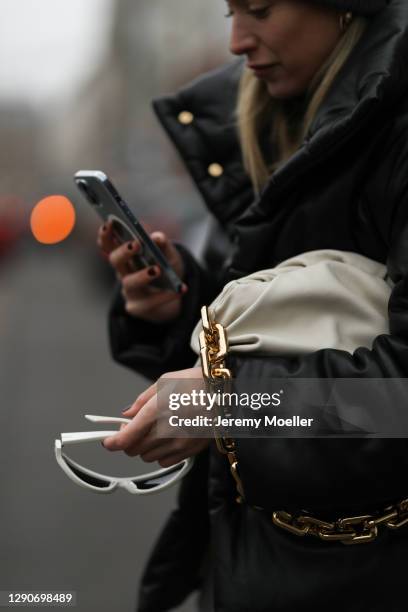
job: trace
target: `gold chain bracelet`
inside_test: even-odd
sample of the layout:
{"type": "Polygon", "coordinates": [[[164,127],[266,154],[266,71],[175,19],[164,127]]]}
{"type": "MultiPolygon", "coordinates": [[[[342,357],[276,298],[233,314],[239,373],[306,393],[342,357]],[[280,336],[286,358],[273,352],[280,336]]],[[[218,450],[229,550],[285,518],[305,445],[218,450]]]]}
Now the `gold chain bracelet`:
{"type": "MultiPolygon", "coordinates": [[[[381,514],[373,515],[369,514],[342,518],[330,522],[319,519],[304,513],[298,516],[294,516],[284,511],[277,511],[272,513],[272,523],[278,527],[298,536],[312,535],[328,542],[340,542],[347,545],[371,542],[377,538],[378,532],[378,527],[383,526],[391,530],[396,530],[408,524],[408,498],[396,504],[387,506],[381,514]]],[[[211,321],[207,306],[201,309],[201,317],[203,329],[199,337],[201,362],[204,378],[209,384],[232,380],[232,373],[226,366],[225,362],[228,351],[228,339],[224,328],[221,324],[211,321]]],[[[219,452],[227,456],[239,496],[236,501],[241,504],[244,500],[244,490],[238,471],[238,461],[234,438],[219,437],[215,432],[215,439],[219,452]]],[[[266,511],[262,508],[254,505],[254,509],[266,511]]]]}

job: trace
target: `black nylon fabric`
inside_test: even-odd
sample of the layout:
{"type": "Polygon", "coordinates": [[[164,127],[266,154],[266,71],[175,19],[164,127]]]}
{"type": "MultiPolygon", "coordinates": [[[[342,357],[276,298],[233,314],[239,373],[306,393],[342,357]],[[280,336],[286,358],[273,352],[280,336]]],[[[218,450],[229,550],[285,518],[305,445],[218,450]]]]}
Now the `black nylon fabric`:
{"type": "MultiPolygon", "coordinates": [[[[256,199],[243,167],[233,116],[242,61],[237,61],[200,78],[177,93],[153,102],[156,113],[173,141],[221,231],[230,237],[226,247],[210,270],[183,251],[195,299],[186,299],[181,317],[172,324],[156,327],[128,317],[119,298],[114,305],[110,325],[113,353],[117,360],[155,379],[163,372],[192,366],[195,360],[187,342],[201,305],[209,302],[227,281],[270,266],[304,251],[327,248],[351,250],[385,263],[395,284],[389,304],[390,334],[376,337],[372,349],[360,348],[353,355],[331,349],[293,358],[230,356],[229,363],[235,376],[329,378],[344,377],[408,377],[408,69],[408,5],[405,0],[393,0],[387,9],[373,17],[366,32],[342,70],[317,115],[303,146],[273,175],[262,194],[256,199]],[[219,162],[225,170],[220,178],[209,176],[208,165],[219,162]],[[180,112],[191,111],[195,120],[186,126],[177,119],[180,112]]],[[[403,555],[408,553],[408,530],[383,533],[376,543],[355,547],[296,538],[271,525],[270,511],[282,509],[297,511],[305,508],[332,516],[379,509],[385,504],[408,497],[406,440],[242,440],[237,441],[239,466],[248,501],[268,509],[266,514],[235,502],[235,491],[225,458],[210,448],[208,470],[201,473],[201,496],[188,495],[191,481],[183,483],[183,498],[165,530],[165,539],[156,548],[141,585],[139,612],[170,610],[200,584],[189,571],[209,550],[214,571],[216,612],[296,612],[300,609],[366,612],[406,611],[403,555]],[[166,553],[173,548],[182,551],[183,561],[166,553]],[[184,566],[188,578],[183,588],[179,581],[184,566]],[[202,534],[208,512],[211,528],[202,534]],[[182,534],[186,534],[181,548],[176,547],[182,534]]],[[[207,260],[216,252],[209,243],[207,260]]]]}

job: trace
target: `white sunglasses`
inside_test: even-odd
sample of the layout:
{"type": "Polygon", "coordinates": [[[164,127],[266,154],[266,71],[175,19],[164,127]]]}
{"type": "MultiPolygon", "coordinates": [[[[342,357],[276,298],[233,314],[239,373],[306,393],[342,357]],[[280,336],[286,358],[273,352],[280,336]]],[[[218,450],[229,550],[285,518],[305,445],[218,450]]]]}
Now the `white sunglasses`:
{"type": "MultiPolygon", "coordinates": [[[[55,456],[60,467],[73,482],[87,489],[100,493],[111,493],[118,488],[122,488],[132,494],[142,495],[155,493],[166,489],[174,485],[186,475],[193,465],[193,458],[188,458],[172,466],[155,471],[148,474],[132,477],[112,477],[87,469],[70,458],[62,450],[63,446],[85,442],[102,440],[107,437],[119,433],[115,431],[101,431],[66,433],[61,433],[60,438],[55,440],[55,456]]],[[[108,417],[92,415],[85,415],[86,420],[96,423],[130,423],[130,419],[115,417],[108,417]]]]}

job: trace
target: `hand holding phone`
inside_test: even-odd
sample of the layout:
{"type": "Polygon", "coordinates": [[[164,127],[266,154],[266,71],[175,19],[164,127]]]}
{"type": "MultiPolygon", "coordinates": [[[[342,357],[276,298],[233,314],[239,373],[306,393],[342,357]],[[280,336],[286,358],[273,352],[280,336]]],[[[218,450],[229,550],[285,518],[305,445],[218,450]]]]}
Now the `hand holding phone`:
{"type": "MultiPolygon", "coordinates": [[[[174,319],[180,314],[182,296],[187,290],[187,286],[183,283],[181,293],[176,293],[166,290],[160,290],[152,286],[152,282],[161,275],[160,269],[156,266],[133,272],[129,270],[129,263],[138,249],[137,241],[130,242],[119,246],[112,230],[112,225],[108,222],[100,228],[98,234],[98,246],[109,256],[109,260],[121,281],[122,287],[122,295],[124,299],[126,312],[131,315],[152,322],[160,323],[174,319]]],[[[162,251],[180,278],[184,276],[183,262],[180,254],[168,238],[161,232],[153,232],[150,237],[162,251]]]]}
{"type": "Polygon", "coordinates": [[[78,171],[74,177],[74,181],[87,202],[105,223],[109,221],[116,239],[120,243],[125,243],[137,239],[140,246],[132,261],[135,269],[141,269],[156,265],[160,267],[161,273],[160,278],[155,281],[156,286],[161,288],[181,292],[182,282],[162,252],[150,238],[143,226],[121,196],[105,173],[98,171],[78,171]]]}
{"type": "Polygon", "coordinates": [[[122,282],[122,293],[125,300],[125,308],[129,314],[154,322],[166,321],[176,317],[181,312],[181,296],[187,289],[182,280],[184,274],[182,258],[178,251],[163,233],[152,234],[153,238],[149,236],[135,215],[104,172],[98,171],[84,171],[75,173],[74,181],[87,202],[104,222],[99,234],[99,245],[109,256],[110,261],[122,282]]]}

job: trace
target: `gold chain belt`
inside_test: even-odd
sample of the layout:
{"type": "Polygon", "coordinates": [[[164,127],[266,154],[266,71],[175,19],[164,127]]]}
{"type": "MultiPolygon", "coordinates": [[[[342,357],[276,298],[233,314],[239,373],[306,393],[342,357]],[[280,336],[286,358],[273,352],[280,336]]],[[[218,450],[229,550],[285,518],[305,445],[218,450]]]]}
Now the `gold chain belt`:
{"type": "MultiPolygon", "coordinates": [[[[408,524],[408,498],[394,505],[387,506],[381,514],[371,515],[370,514],[337,519],[331,522],[322,520],[305,514],[294,516],[284,511],[273,512],[272,517],[273,524],[298,536],[312,535],[328,542],[340,542],[347,545],[371,542],[376,539],[378,532],[378,527],[382,526],[392,530],[398,529],[408,524]]],[[[225,362],[228,352],[228,339],[224,328],[221,324],[211,321],[207,306],[201,308],[201,316],[203,329],[199,336],[201,364],[205,380],[210,384],[228,380],[232,380],[232,373],[226,366],[225,362]]],[[[235,482],[238,494],[237,502],[242,503],[245,497],[242,483],[238,471],[238,461],[234,439],[229,437],[220,437],[215,434],[215,438],[218,450],[228,458],[231,472],[235,482]]],[[[265,510],[256,506],[258,510],[265,510]]]]}

